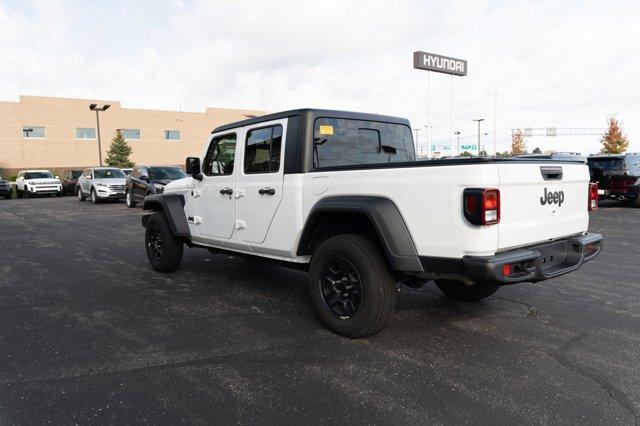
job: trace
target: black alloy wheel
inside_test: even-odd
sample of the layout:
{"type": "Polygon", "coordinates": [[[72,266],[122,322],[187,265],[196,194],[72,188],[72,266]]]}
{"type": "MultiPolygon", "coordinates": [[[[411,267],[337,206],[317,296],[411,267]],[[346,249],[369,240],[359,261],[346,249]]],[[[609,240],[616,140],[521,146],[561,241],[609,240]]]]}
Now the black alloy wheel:
{"type": "Polygon", "coordinates": [[[349,318],[355,315],[360,306],[362,294],[362,288],[360,276],[354,266],[346,259],[342,257],[332,257],[327,259],[322,267],[322,273],[320,283],[320,290],[325,304],[334,315],[339,318],[349,318]]]}
{"type": "Polygon", "coordinates": [[[160,262],[163,258],[164,251],[165,247],[165,243],[160,229],[152,224],[148,235],[147,242],[148,252],[153,261],[160,262]]]}

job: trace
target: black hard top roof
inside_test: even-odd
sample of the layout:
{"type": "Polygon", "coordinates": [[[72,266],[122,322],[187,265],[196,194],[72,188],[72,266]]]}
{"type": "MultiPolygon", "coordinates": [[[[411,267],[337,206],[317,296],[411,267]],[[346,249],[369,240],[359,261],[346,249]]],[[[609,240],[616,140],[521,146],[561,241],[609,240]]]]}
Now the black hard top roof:
{"type": "Polygon", "coordinates": [[[302,115],[305,113],[310,113],[317,117],[348,118],[372,121],[378,121],[409,125],[409,120],[399,117],[389,116],[376,114],[335,110],[330,110],[307,108],[290,110],[254,117],[220,126],[214,129],[211,133],[217,133],[223,131],[245,126],[257,124],[268,121],[302,115]]]}

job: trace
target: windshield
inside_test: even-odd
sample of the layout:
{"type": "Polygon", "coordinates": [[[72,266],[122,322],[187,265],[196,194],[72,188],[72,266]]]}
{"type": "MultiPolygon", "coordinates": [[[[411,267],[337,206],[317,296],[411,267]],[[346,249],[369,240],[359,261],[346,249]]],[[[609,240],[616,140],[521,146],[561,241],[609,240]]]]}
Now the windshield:
{"type": "Polygon", "coordinates": [[[94,170],[94,178],[98,179],[121,178],[126,178],[126,175],[119,169],[98,169],[94,170]]]}
{"type": "Polygon", "coordinates": [[[54,178],[54,176],[49,172],[28,172],[26,173],[25,174],[25,179],[41,179],[54,178]]]}
{"type": "Polygon", "coordinates": [[[149,178],[152,180],[175,180],[187,177],[187,175],[180,169],[176,167],[150,167],[149,170],[149,178]]]}

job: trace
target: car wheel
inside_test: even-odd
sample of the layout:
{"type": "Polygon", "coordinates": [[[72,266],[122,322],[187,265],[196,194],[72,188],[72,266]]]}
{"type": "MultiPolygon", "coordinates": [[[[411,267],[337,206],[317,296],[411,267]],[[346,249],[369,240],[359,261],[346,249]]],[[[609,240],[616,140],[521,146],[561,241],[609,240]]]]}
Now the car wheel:
{"type": "Polygon", "coordinates": [[[30,194],[31,195],[29,191],[28,190],[24,190],[23,192],[22,190],[22,198],[30,198],[30,194]]]}
{"type": "Polygon", "coordinates": [[[377,245],[370,239],[364,236],[352,234],[346,234],[329,238],[320,245],[313,255],[309,272],[309,283],[311,298],[320,318],[327,328],[338,334],[352,338],[364,337],[376,333],[384,328],[393,314],[397,292],[394,279],[377,245]]]}
{"type": "Polygon", "coordinates": [[[10,191],[9,193],[4,195],[4,198],[7,199],[7,200],[12,198],[12,194],[10,191]]]}
{"type": "Polygon", "coordinates": [[[79,186],[77,192],[78,199],[81,203],[82,202],[86,200],[86,196],[83,193],[81,188],[79,186]]]}
{"type": "Polygon", "coordinates": [[[148,220],[145,233],[146,250],[150,264],[157,272],[172,272],[178,268],[182,260],[184,247],[182,241],[173,236],[166,218],[163,212],[155,212],[148,220]]]}
{"type": "Polygon", "coordinates": [[[135,207],[137,203],[133,200],[133,195],[131,191],[127,189],[126,194],[126,203],[129,208],[133,208],[135,207]]]}
{"type": "Polygon", "coordinates": [[[635,198],[634,202],[634,206],[640,208],[640,195],[639,195],[635,198]]]}
{"type": "Polygon", "coordinates": [[[100,201],[97,195],[97,193],[95,189],[93,188],[91,188],[91,199],[94,204],[98,204],[100,201]]]}
{"type": "Polygon", "coordinates": [[[453,299],[469,302],[475,302],[490,296],[498,290],[500,286],[496,284],[483,284],[479,283],[469,286],[465,285],[462,281],[440,279],[435,281],[437,287],[447,296],[453,299]]]}

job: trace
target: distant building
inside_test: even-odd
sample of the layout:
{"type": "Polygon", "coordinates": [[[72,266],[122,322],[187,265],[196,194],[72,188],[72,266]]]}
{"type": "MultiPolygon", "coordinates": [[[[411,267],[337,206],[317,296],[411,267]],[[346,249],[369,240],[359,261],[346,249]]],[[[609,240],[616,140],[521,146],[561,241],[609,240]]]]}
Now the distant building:
{"type": "Polygon", "coordinates": [[[100,113],[100,131],[103,163],[116,130],[121,128],[127,141],[133,149],[132,160],[137,163],[164,165],[182,165],[187,156],[200,155],[206,138],[216,126],[253,116],[264,115],[263,111],[208,108],[203,113],[174,111],[147,110],[122,108],[119,101],[93,100],[27,96],[20,96],[19,102],[0,101],[0,167],[10,172],[26,168],[53,169],[58,171],[74,168],[79,169],[99,164],[96,122],[96,113],[88,108],[91,103],[111,105],[108,110],[100,113]]]}

